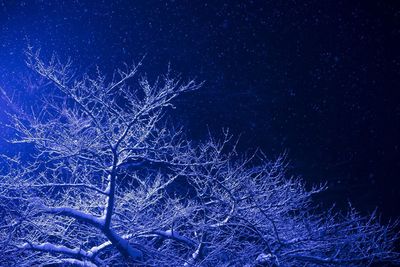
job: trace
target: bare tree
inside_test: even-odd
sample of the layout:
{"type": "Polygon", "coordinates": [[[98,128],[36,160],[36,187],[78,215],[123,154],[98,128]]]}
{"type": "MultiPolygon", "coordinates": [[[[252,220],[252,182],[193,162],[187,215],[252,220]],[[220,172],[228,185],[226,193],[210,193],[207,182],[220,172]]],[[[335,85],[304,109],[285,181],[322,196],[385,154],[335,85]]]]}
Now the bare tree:
{"type": "MultiPolygon", "coordinates": [[[[39,76],[51,82],[55,89],[44,95],[41,107],[34,107],[28,112],[16,107],[10,113],[10,126],[16,132],[11,142],[32,146],[32,153],[23,157],[2,155],[0,183],[0,266],[30,266],[54,264],[64,266],[366,266],[376,262],[388,262],[399,263],[399,255],[394,249],[394,224],[382,227],[375,215],[363,217],[352,209],[345,216],[332,211],[321,212],[314,208],[311,200],[313,195],[323,190],[323,185],[307,190],[300,179],[285,177],[285,157],[270,161],[260,152],[245,156],[237,155],[231,136],[225,131],[220,141],[211,138],[199,145],[187,140],[181,129],[166,126],[164,116],[175,97],[182,93],[198,89],[201,85],[192,80],[184,82],[169,72],[152,83],[141,75],[134,84],[140,63],[117,71],[110,82],[98,71],[95,76],[86,74],[76,79],[69,62],[62,64],[54,56],[46,63],[40,59],[39,53],[28,49],[28,64],[39,76]]],[[[7,102],[12,101],[1,91],[7,102]]]]}

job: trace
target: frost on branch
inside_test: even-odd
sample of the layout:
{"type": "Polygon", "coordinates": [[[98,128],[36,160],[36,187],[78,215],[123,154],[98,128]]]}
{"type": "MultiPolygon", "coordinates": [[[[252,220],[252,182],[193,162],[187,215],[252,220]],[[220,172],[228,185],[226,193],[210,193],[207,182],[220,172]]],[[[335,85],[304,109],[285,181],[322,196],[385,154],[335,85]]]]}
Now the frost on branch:
{"type": "Polygon", "coordinates": [[[71,63],[61,64],[55,56],[46,63],[40,59],[39,53],[29,49],[27,62],[40,79],[47,79],[50,83],[40,105],[32,107],[29,111],[10,112],[9,126],[15,133],[10,142],[23,144],[33,150],[28,155],[17,157],[2,154],[0,182],[0,258],[4,266],[29,266],[53,264],[68,266],[365,266],[377,262],[399,262],[399,254],[394,251],[394,224],[387,226],[381,225],[374,214],[365,218],[352,209],[345,216],[331,211],[321,213],[313,208],[312,196],[325,188],[317,187],[307,190],[300,179],[285,177],[285,161],[283,157],[270,161],[261,152],[247,156],[237,156],[235,145],[227,131],[219,141],[211,137],[205,142],[196,145],[187,139],[181,130],[166,125],[165,116],[175,97],[182,93],[198,89],[201,85],[192,80],[185,82],[169,72],[152,83],[138,73],[141,62],[116,71],[111,81],[98,71],[93,74],[83,74],[80,78],[71,71],[71,63]]]}

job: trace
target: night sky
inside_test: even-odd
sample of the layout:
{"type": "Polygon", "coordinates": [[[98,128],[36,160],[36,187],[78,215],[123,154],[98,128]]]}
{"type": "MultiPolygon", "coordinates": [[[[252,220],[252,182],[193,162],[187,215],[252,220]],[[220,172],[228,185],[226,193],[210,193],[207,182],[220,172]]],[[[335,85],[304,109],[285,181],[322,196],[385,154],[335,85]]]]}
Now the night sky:
{"type": "MultiPolygon", "coordinates": [[[[176,72],[182,73],[182,77],[193,77],[206,83],[200,91],[185,95],[175,102],[177,109],[171,112],[174,123],[183,124],[190,137],[196,140],[204,138],[208,131],[218,134],[221,128],[230,128],[232,133],[240,137],[239,151],[244,152],[259,148],[272,158],[286,151],[290,160],[289,173],[303,177],[310,184],[327,181],[329,189],[316,200],[328,205],[336,201],[341,208],[350,200],[360,211],[370,212],[377,207],[385,220],[400,215],[400,89],[400,4],[395,1],[333,1],[157,1],[14,1],[0,0],[0,86],[6,90],[27,98],[35,93],[35,79],[26,67],[24,52],[28,44],[41,49],[44,57],[56,52],[63,59],[71,57],[79,73],[93,70],[97,64],[108,76],[124,62],[138,61],[146,54],[142,71],[152,78],[165,72],[169,63],[176,72]]],[[[2,139],[0,145],[3,152],[9,148],[2,139]]],[[[0,107],[0,119],[4,122],[4,107],[0,107]]]]}

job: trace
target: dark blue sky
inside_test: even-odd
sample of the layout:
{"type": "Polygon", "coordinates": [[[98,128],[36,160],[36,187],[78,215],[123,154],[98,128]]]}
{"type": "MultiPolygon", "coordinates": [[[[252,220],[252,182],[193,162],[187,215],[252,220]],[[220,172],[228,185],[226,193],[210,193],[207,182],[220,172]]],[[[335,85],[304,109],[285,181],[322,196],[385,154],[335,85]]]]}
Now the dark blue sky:
{"type": "MultiPolygon", "coordinates": [[[[195,77],[206,82],[202,90],[182,97],[177,103],[178,109],[173,113],[174,119],[183,124],[193,138],[205,137],[209,127],[214,132],[223,127],[228,127],[237,135],[241,134],[241,150],[259,147],[273,157],[286,150],[292,163],[292,172],[311,182],[327,181],[330,187],[322,199],[327,202],[337,201],[342,204],[349,200],[364,211],[372,211],[377,205],[386,218],[400,214],[400,135],[400,52],[400,9],[395,1],[184,1],[14,1],[0,0],[0,86],[9,91],[23,92],[22,85],[29,72],[25,66],[23,51],[29,43],[42,49],[44,55],[57,52],[61,58],[71,57],[80,71],[90,70],[97,64],[108,74],[123,62],[137,60],[147,53],[143,69],[151,78],[165,71],[168,63],[185,77],[195,77]]],[[[35,92],[29,89],[28,95],[35,92]]]]}

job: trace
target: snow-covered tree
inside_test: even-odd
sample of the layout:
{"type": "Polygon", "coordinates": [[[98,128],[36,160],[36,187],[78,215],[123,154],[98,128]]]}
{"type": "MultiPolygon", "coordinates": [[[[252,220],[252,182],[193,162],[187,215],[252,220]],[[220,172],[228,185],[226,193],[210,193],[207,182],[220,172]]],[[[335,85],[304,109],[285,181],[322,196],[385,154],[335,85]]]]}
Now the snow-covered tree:
{"type": "MultiPolygon", "coordinates": [[[[14,108],[10,111],[10,125],[15,135],[8,141],[30,147],[29,156],[2,155],[0,182],[0,266],[7,266],[287,266],[366,266],[376,262],[399,262],[399,254],[393,249],[396,238],[393,224],[388,226],[381,225],[375,215],[363,217],[352,209],[345,215],[331,211],[323,212],[313,208],[312,196],[323,190],[323,186],[307,189],[301,179],[286,177],[284,156],[272,161],[259,152],[245,156],[236,154],[235,143],[226,131],[219,140],[211,137],[204,142],[192,142],[187,139],[181,129],[170,127],[164,118],[179,94],[197,89],[202,85],[192,80],[185,82],[168,72],[153,83],[137,74],[140,63],[116,72],[109,81],[99,71],[94,75],[85,74],[78,78],[71,70],[71,63],[61,64],[55,56],[45,63],[36,52],[28,49],[28,65],[41,77],[51,82],[52,86],[46,84],[49,93],[44,94],[41,104],[25,110],[14,108]]],[[[3,93],[3,98],[15,107],[7,96],[3,93]]]]}

